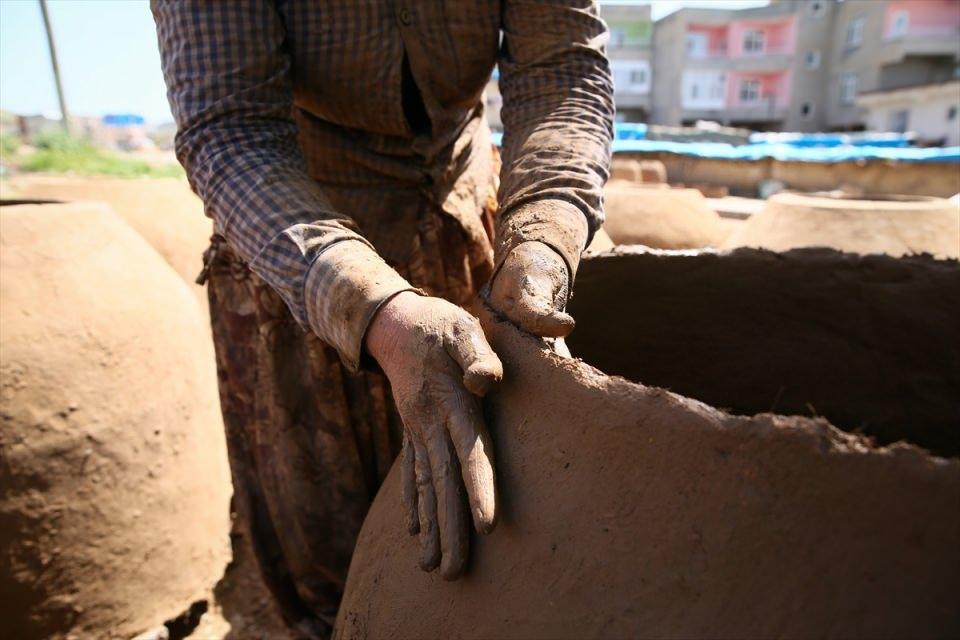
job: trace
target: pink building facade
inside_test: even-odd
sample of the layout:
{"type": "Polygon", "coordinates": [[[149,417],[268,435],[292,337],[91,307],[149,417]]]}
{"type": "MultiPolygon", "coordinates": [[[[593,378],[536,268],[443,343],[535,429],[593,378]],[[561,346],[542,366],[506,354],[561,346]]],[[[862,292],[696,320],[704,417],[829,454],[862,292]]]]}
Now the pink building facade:
{"type": "Polygon", "coordinates": [[[727,73],[726,107],[734,108],[769,107],[777,109],[785,109],[790,106],[792,81],[790,70],[782,71],[766,72],[734,71],[727,73]]]}
{"type": "MultiPolygon", "coordinates": [[[[786,109],[791,103],[791,70],[788,65],[778,64],[774,59],[770,65],[763,64],[764,58],[794,56],[797,39],[797,21],[794,15],[775,18],[750,20],[735,20],[722,24],[688,24],[686,32],[687,54],[691,59],[721,62],[722,70],[699,73],[705,84],[723,82],[723,103],[712,103],[711,107],[747,109],[786,109]],[[739,61],[761,62],[761,69],[741,68],[739,61]]],[[[713,87],[706,87],[704,91],[693,91],[699,95],[705,95],[713,87]]]]}
{"type": "Polygon", "coordinates": [[[783,18],[767,20],[735,20],[730,22],[727,36],[729,55],[732,59],[747,56],[780,55],[791,55],[795,52],[797,35],[797,22],[795,16],[789,16],[783,18]]]}
{"type": "Polygon", "coordinates": [[[960,33],[960,7],[956,0],[889,0],[885,9],[883,32],[886,39],[956,36],[960,33]]]}
{"type": "Polygon", "coordinates": [[[654,31],[654,83],[651,98],[653,123],[686,126],[703,119],[758,130],[822,131],[863,129],[868,123],[866,107],[857,103],[859,95],[881,91],[899,91],[905,87],[934,85],[955,80],[960,72],[960,0],[773,0],[765,6],[742,9],[686,7],[657,21],[654,31]]]}

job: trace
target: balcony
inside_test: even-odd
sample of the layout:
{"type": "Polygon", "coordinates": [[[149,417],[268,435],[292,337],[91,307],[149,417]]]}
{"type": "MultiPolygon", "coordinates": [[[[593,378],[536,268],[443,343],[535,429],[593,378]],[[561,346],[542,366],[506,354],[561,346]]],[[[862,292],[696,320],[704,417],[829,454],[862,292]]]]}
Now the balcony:
{"type": "Polygon", "coordinates": [[[907,33],[903,36],[886,40],[879,50],[878,58],[879,64],[886,65],[898,63],[908,57],[949,57],[960,62],[960,27],[948,34],[937,34],[923,35],[907,33]]]}
{"type": "Polygon", "coordinates": [[[715,60],[725,60],[727,56],[727,25],[702,25],[692,24],[687,27],[686,38],[686,50],[688,60],[706,61],[715,60]]]}
{"type": "Polygon", "coordinates": [[[753,59],[771,57],[787,57],[793,55],[796,49],[797,29],[797,20],[795,16],[789,16],[771,20],[735,20],[730,23],[728,30],[729,56],[734,59],[753,59]]]}
{"type": "Polygon", "coordinates": [[[752,71],[758,72],[784,70],[790,66],[796,47],[796,19],[793,15],[770,20],[733,21],[728,24],[718,25],[692,24],[688,26],[686,36],[687,62],[698,63],[700,67],[729,67],[735,70],[752,71]],[[724,64],[709,64],[720,62],[724,64]]]}
{"type": "Polygon", "coordinates": [[[889,0],[885,10],[883,31],[885,43],[880,47],[879,60],[881,65],[895,64],[907,57],[949,57],[960,61],[960,13],[954,0],[889,0]]]}
{"type": "Polygon", "coordinates": [[[723,111],[727,122],[734,123],[772,123],[781,122],[788,116],[788,108],[779,106],[769,105],[760,105],[733,107],[723,111]]]}
{"type": "Polygon", "coordinates": [[[790,68],[793,62],[793,55],[782,48],[774,50],[766,50],[762,52],[755,52],[728,59],[730,69],[734,71],[763,73],[768,72],[784,71],[790,68]]]}

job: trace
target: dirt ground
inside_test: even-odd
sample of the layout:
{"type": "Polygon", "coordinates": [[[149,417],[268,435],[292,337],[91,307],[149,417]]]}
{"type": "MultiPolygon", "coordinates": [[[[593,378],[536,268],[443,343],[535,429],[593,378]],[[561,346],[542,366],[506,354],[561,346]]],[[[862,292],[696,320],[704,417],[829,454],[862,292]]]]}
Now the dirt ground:
{"type": "Polygon", "coordinates": [[[249,540],[240,532],[234,531],[232,535],[233,559],[226,569],[223,576],[214,589],[207,610],[199,620],[197,626],[180,637],[192,640],[248,640],[253,639],[276,640],[296,640],[297,636],[286,627],[276,610],[269,593],[260,578],[249,540]]]}

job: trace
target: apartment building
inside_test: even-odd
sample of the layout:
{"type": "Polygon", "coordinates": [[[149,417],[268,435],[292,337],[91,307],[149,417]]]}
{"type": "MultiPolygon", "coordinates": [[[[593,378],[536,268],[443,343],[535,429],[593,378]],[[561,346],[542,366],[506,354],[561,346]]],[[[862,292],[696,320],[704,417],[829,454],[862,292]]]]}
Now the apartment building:
{"type": "MultiPolygon", "coordinates": [[[[768,6],[744,10],[682,9],[655,23],[653,52],[654,70],[651,122],[676,126],[706,119],[757,130],[817,131],[822,130],[855,130],[877,126],[882,116],[868,114],[873,105],[883,105],[893,114],[884,129],[903,130],[904,110],[888,107],[904,97],[905,88],[942,84],[960,76],[960,0],[772,0],[768,6]],[[865,96],[894,91],[899,93],[890,100],[865,96]]],[[[949,102],[950,91],[933,92],[949,102]]],[[[944,108],[944,119],[956,111],[944,108]]]]}
{"type": "MultiPolygon", "coordinates": [[[[608,24],[610,35],[607,51],[614,79],[617,120],[677,126],[705,119],[760,131],[850,131],[861,130],[914,131],[926,141],[960,139],[960,95],[955,95],[960,73],[960,0],[772,0],[768,6],[746,9],[682,8],[653,24],[650,6],[610,0],[601,3],[601,15],[608,24]]],[[[494,130],[501,129],[499,115],[501,100],[495,72],[486,92],[487,112],[494,130]]]]}
{"type": "MultiPolygon", "coordinates": [[[[937,117],[943,127],[960,127],[955,120],[950,121],[951,107],[960,104],[960,95],[955,93],[956,84],[912,94],[907,89],[949,83],[960,75],[960,0],[849,0],[837,4],[828,83],[826,88],[827,126],[832,129],[859,129],[865,126],[895,131],[915,130],[921,123],[917,116],[910,124],[910,108],[890,109],[887,121],[870,114],[870,110],[913,98],[948,103],[937,117]]],[[[927,130],[934,123],[923,122],[927,130]]]]}
{"type": "Polygon", "coordinates": [[[682,9],[659,21],[654,28],[654,78],[652,122],[679,126],[703,119],[760,130],[816,131],[824,126],[824,110],[816,103],[826,75],[825,62],[831,41],[833,16],[837,4],[828,0],[782,0],[765,7],[740,10],[703,9],[682,9]]]}
{"type": "Polygon", "coordinates": [[[647,122],[650,116],[653,81],[652,72],[652,40],[653,26],[649,5],[628,5],[601,2],[601,15],[608,25],[610,36],[607,50],[614,82],[617,119],[621,121],[647,122]]]}
{"type": "MultiPolygon", "coordinates": [[[[614,81],[616,113],[618,121],[639,122],[649,122],[653,82],[652,75],[652,39],[653,25],[650,5],[624,4],[620,2],[601,2],[601,14],[608,26],[610,34],[607,49],[614,81]]],[[[486,87],[484,97],[486,114],[492,130],[499,133],[503,127],[501,118],[502,96],[499,89],[499,71],[495,69],[486,87]]]]}

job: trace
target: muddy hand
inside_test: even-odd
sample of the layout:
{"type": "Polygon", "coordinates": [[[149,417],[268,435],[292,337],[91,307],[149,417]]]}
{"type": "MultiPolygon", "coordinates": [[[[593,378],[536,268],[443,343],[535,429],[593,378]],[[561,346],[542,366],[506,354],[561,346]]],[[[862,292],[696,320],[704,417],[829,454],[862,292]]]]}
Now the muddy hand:
{"type": "Polygon", "coordinates": [[[478,321],[462,309],[439,298],[424,297],[408,291],[394,296],[377,312],[367,332],[366,347],[387,375],[405,428],[401,462],[403,501],[410,535],[419,533],[421,551],[420,566],[428,572],[440,566],[442,576],[449,581],[457,578],[465,569],[469,541],[466,495],[477,533],[491,532],[496,522],[496,497],[491,441],[482,417],[479,400],[502,376],[502,364],[487,342],[478,321]]]}
{"type": "Polygon", "coordinates": [[[574,327],[574,319],[564,311],[569,293],[569,276],[567,266],[561,255],[543,242],[529,241],[518,245],[508,255],[494,278],[490,292],[490,304],[519,327],[537,336],[562,338],[570,334],[574,327]]]}

